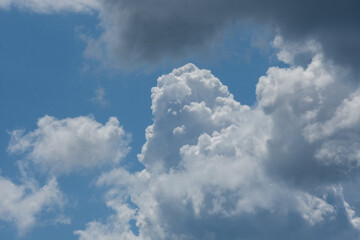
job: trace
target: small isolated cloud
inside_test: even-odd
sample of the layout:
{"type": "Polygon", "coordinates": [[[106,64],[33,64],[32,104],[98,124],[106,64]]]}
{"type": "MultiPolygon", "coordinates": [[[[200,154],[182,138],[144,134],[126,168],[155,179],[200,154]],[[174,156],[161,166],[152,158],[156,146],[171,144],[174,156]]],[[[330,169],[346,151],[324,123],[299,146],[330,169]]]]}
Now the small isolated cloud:
{"type": "Polygon", "coordinates": [[[46,116],[38,120],[38,128],[31,132],[26,133],[22,130],[16,130],[11,133],[11,139],[8,148],[9,153],[24,154],[24,159],[39,167],[42,171],[57,174],[68,173],[75,170],[92,168],[106,164],[117,164],[128,152],[129,135],[127,135],[115,117],[111,117],[105,125],[97,122],[91,117],[86,117],[68,118],[59,120],[53,117],[46,116]]]}
{"type": "MultiPolygon", "coordinates": [[[[352,69],[358,71],[360,63],[360,33],[359,29],[360,19],[358,11],[360,5],[358,0],[328,0],[325,5],[322,0],[306,1],[297,0],[293,1],[281,0],[268,1],[260,0],[233,0],[225,2],[218,0],[209,0],[205,2],[197,0],[148,1],[144,0],[131,1],[127,0],[63,0],[59,1],[47,0],[0,0],[0,8],[7,9],[13,7],[23,10],[46,14],[66,12],[85,13],[97,13],[100,21],[98,26],[101,31],[100,37],[82,36],[88,45],[84,54],[87,58],[99,60],[105,65],[125,70],[190,55],[193,56],[195,52],[205,52],[211,50],[211,46],[223,38],[225,28],[236,22],[252,22],[267,27],[273,32],[277,31],[283,38],[285,42],[296,45],[310,40],[316,42],[323,50],[325,58],[352,69]]],[[[260,34],[253,38],[252,46],[265,46],[260,34]]],[[[304,56],[298,56],[301,60],[304,56]]]]}
{"type": "Polygon", "coordinates": [[[51,179],[47,184],[40,188],[36,186],[27,184],[21,185],[17,185],[10,180],[0,176],[0,220],[11,222],[15,224],[18,230],[20,235],[24,234],[27,230],[35,225],[37,215],[45,210],[48,211],[52,208],[58,206],[63,206],[64,200],[62,193],[58,188],[57,180],[51,179]]]}
{"type": "Polygon", "coordinates": [[[94,96],[91,100],[92,102],[101,106],[104,106],[108,104],[108,103],[105,99],[105,94],[106,96],[105,89],[102,87],[98,87],[95,91],[95,98],[94,96]]]}
{"type": "MultiPolygon", "coordinates": [[[[272,67],[260,78],[256,89],[257,103],[253,108],[239,103],[222,83],[207,70],[200,70],[191,63],[160,77],[151,92],[154,123],[146,129],[146,141],[138,158],[146,167],[140,172],[131,173],[121,168],[102,174],[96,185],[110,188],[105,197],[107,205],[116,212],[105,221],[91,221],[84,230],[75,231],[81,240],[99,239],[104,240],[119,238],[124,239],[277,239],[359,239],[358,203],[345,197],[356,189],[345,186],[349,180],[356,182],[360,167],[358,150],[360,142],[358,108],[359,84],[353,81],[345,83],[342,79],[352,77],[342,67],[326,63],[319,49],[314,49],[313,55],[306,67],[293,66],[286,68],[272,67]],[[135,221],[139,232],[132,231],[130,221],[135,221]]],[[[287,52],[284,48],[282,54],[294,59],[303,51],[287,52]]],[[[304,46],[304,51],[313,50],[312,46],[304,46]]]]}

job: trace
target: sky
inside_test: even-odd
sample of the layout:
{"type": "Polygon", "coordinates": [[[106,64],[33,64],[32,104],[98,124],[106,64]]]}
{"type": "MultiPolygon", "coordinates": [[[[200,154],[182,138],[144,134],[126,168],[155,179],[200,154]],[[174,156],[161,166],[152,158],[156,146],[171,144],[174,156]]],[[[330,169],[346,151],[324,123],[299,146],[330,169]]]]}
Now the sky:
{"type": "Polygon", "coordinates": [[[360,235],[360,86],[360,27],[359,2],[355,0],[336,1],[264,0],[168,0],[140,1],[120,0],[0,0],[0,239],[109,240],[180,240],[207,239],[211,240],[314,239],[359,239],[360,235]]]}

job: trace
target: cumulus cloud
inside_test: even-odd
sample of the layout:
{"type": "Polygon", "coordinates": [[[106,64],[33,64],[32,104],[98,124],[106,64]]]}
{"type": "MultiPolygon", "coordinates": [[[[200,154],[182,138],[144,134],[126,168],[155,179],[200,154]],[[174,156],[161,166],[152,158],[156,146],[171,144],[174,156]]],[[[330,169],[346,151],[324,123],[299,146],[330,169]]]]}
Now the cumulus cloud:
{"type": "Polygon", "coordinates": [[[32,179],[25,184],[21,185],[14,184],[11,180],[0,176],[0,220],[11,222],[16,225],[20,235],[24,234],[27,230],[33,226],[36,222],[37,215],[45,210],[48,211],[57,206],[63,206],[64,200],[62,193],[58,188],[57,180],[51,179],[47,184],[40,188],[36,185],[34,185],[32,179]]]}
{"type": "Polygon", "coordinates": [[[24,154],[24,158],[40,168],[43,171],[55,174],[68,173],[74,170],[87,169],[107,164],[117,164],[128,152],[129,135],[127,135],[115,117],[111,117],[105,125],[97,122],[91,117],[87,117],[67,118],[59,120],[53,117],[46,116],[38,120],[38,128],[33,131],[26,133],[22,130],[16,130],[11,133],[11,139],[8,148],[9,153],[24,154]]]}
{"type": "Polygon", "coordinates": [[[124,204],[125,205],[120,205],[116,206],[116,210],[117,214],[111,217],[107,220],[107,224],[102,224],[96,221],[88,223],[85,231],[80,231],[82,230],[75,231],[75,234],[78,235],[80,240],[100,240],[121,239],[126,240],[137,239],[137,236],[130,230],[129,219],[134,219],[135,214],[135,210],[124,204]]]}
{"type": "MultiPolygon", "coordinates": [[[[98,179],[98,186],[110,188],[104,200],[115,213],[104,222],[94,220],[84,229],[76,232],[82,240],[98,238],[104,240],[116,238],[129,239],[314,239],[322,238],[333,239],[356,239],[360,236],[356,201],[343,197],[355,189],[341,187],[349,180],[355,180],[359,170],[359,132],[358,105],[359,87],[357,82],[342,80],[353,76],[343,68],[326,62],[319,50],[307,46],[314,54],[309,64],[304,67],[293,65],[287,68],[272,67],[260,78],[256,88],[257,102],[253,108],[239,103],[222,83],[207,70],[201,70],[192,64],[188,64],[159,78],[157,86],[151,90],[153,122],[146,130],[146,142],[138,159],[145,165],[144,171],[132,173],[120,168],[104,174],[98,179]],[[135,222],[139,232],[134,231],[131,221],[135,222]]],[[[294,60],[302,51],[289,52],[284,48],[282,54],[294,60]]]]}
{"type": "MultiPolygon", "coordinates": [[[[210,0],[205,4],[200,1],[131,1],[125,0],[79,1],[1,0],[1,8],[16,7],[42,13],[50,13],[63,11],[84,12],[98,11],[102,32],[98,38],[83,36],[88,45],[84,55],[91,58],[117,60],[121,67],[153,62],[184,55],[197,49],[205,48],[215,40],[226,26],[237,21],[249,20],[276,29],[279,35],[274,42],[274,46],[280,48],[279,59],[291,65],[287,68],[271,67],[259,80],[256,89],[257,101],[254,107],[240,104],[222,83],[207,70],[201,70],[192,64],[188,64],[161,77],[151,93],[152,100],[153,124],[146,129],[146,141],[138,157],[145,167],[144,171],[132,173],[120,168],[104,174],[97,180],[97,185],[110,188],[105,197],[107,205],[115,211],[106,221],[91,221],[84,230],[75,231],[81,240],[98,239],[269,239],[359,239],[358,203],[345,198],[346,192],[355,190],[341,187],[351,180],[356,181],[359,171],[360,152],[359,121],[360,89],[357,83],[345,67],[357,71],[359,66],[360,42],[358,2],[354,0],[338,1],[271,1],[252,0],[226,1],[210,0]]],[[[39,120],[37,129],[27,133],[18,130],[11,133],[9,152],[24,154],[25,160],[52,174],[68,173],[74,170],[99,166],[106,163],[118,163],[128,151],[128,138],[116,118],[111,118],[104,126],[89,117],[69,118],[61,120],[46,116],[39,120]]],[[[29,195],[26,187],[1,178],[0,187],[11,190],[8,195],[0,198],[0,218],[18,223],[19,229],[26,229],[34,223],[34,216],[56,196],[56,185],[53,180],[43,188],[31,188],[29,195]],[[23,215],[13,209],[28,203],[27,199],[36,204],[23,215]]]]}
{"type": "MultiPolygon", "coordinates": [[[[114,117],[109,118],[108,122],[104,124],[97,122],[90,116],[86,117],[68,118],[59,120],[53,117],[46,116],[38,120],[37,128],[33,131],[27,132],[23,130],[16,130],[12,132],[8,150],[11,154],[18,154],[23,157],[19,162],[19,170],[23,177],[23,185],[17,185],[9,180],[0,176],[0,189],[2,193],[0,197],[0,219],[6,221],[15,223],[21,235],[30,228],[35,225],[37,215],[45,210],[54,206],[62,206],[65,201],[58,187],[57,181],[54,177],[44,186],[40,188],[34,179],[28,176],[34,169],[39,170],[49,176],[55,176],[72,172],[78,170],[88,169],[101,166],[107,164],[115,165],[128,153],[129,149],[128,145],[130,136],[126,133],[120,125],[118,120],[114,117]]],[[[69,219],[61,215],[52,221],[57,224],[69,224],[69,219]]]]}

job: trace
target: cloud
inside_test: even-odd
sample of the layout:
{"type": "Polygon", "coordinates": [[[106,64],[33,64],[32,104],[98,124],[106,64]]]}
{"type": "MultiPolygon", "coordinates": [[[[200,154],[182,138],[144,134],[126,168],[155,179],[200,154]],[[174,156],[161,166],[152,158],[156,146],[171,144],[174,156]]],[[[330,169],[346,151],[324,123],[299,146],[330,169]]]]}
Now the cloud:
{"type": "Polygon", "coordinates": [[[54,207],[63,205],[64,199],[62,194],[58,187],[57,181],[55,179],[51,179],[48,183],[41,188],[32,184],[33,180],[29,179],[25,185],[17,185],[10,180],[0,176],[0,189],[1,193],[0,198],[0,220],[11,222],[15,224],[18,230],[20,235],[24,234],[28,229],[35,225],[36,221],[37,215],[45,210],[48,211],[54,207]]]}
{"type": "MultiPolygon", "coordinates": [[[[23,177],[24,185],[17,185],[10,181],[0,176],[0,189],[3,194],[0,197],[0,219],[15,223],[20,234],[24,234],[28,229],[35,225],[37,216],[45,209],[55,206],[62,206],[64,203],[64,199],[59,189],[55,176],[81,170],[93,168],[105,165],[115,165],[119,163],[124,156],[128,153],[129,149],[128,145],[130,138],[119,124],[119,122],[115,117],[111,117],[105,125],[97,122],[90,116],[86,117],[68,118],[59,120],[53,117],[46,116],[38,120],[37,128],[33,131],[27,132],[23,130],[16,130],[11,133],[11,139],[7,151],[13,154],[18,154],[24,158],[19,161],[18,167],[23,177]],[[29,177],[29,173],[34,171],[39,171],[52,178],[46,185],[40,188],[34,179],[29,177]]],[[[70,219],[65,216],[61,215],[52,220],[54,224],[70,224],[70,219]]]]}
{"type": "Polygon", "coordinates": [[[108,104],[108,103],[105,99],[105,97],[106,93],[104,88],[102,87],[98,87],[95,91],[95,98],[94,96],[91,100],[92,102],[101,106],[104,106],[108,104]]]}
{"type": "MultiPolygon", "coordinates": [[[[98,26],[101,31],[100,37],[87,36],[82,33],[82,38],[88,43],[84,54],[87,58],[100,60],[103,64],[123,70],[187,56],[192,56],[202,52],[210,52],[215,43],[219,42],[223,37],[225,29],[237,22],[246,23],[252,22],[268,28],[280,35],[287,44],[295,45],[310,41],[316,43],[323,51],[324,57],[338,64],[349,67],[358,73],[360,50],[360,32],[358,27],[360,20],[358,12],[359,4],[358,0],[347,0],[343,1],[331,0],[324,4],[321,0],[311,1],[296,0],[292,1],[278,0],[273,1],[255,0],[230,0],[225,3],[218,0],[211,0],[204,2],[197,0],[146,1],[112,0],[64,0],[60,1],[40,0],[0,0],[0,8],[7,9],[13,7],[29,11],[48,14],[66,12],[97,13],[100,21],[98,26]]],[[[298,56],[298,61],[307,56],[298,56]]]]}
{"type": "Polygon", "coordinates": [[[326,5],[321,1],[290,1],[278,0],[274,1],[252,0],[231,0],[226,2],[214,0],[204,2],[191,0],[153,1],[103,0],[99,9],[100,27],[103,31],[99,38],[87,37],[88,46],[84,56],[91,58],[99,59],[109,65],[126,69],[137,66],[185,56],[192,56],[197,53],[211,50],[214,43],[222,39],[225,29],[237,22],[252,22],[267,27],[281,35],[285,42],[294,45],[314,40],[323,50],[326,57],[340,65],[350,66],[354,70],[358,69],[360,50],[360,32],[358,27],[360,20],[357,10],[360,2],[353,0],[339,1],[335,0],[327,1],[326,5]]]}
{"type": "Polygon", "coordinates": [[[355,106],[359,87],[357,83],[341,83],[345,80],[351,80],[351,76],[343,69],[333,65],[326,64],[321,55],[315,55],[312,61],[305,69],[301,67],[295,67],[288,69],[273,67],[268,70],[266,76],[260,78],[256,90],[259,105],[267,115],[271,117],[274,125],[271,139],[267,143],[271,160],[268,167],[277,174],[286,178],[296,184],[314,185],[326,182],[335,182],[349,174],[357,171],[357,167],[352,167],[354,159],[330,153],[337,150],[325,151],[329,144],[336,142],[337,148],[342,148],[344,143],[348,142],[348,148],[342,153],[351,155],[355,152],[358,141],[355,132],[359,131],[357,125],[351,123],[357,119],[357,111],[350,113],[346,116],[343,112],[348,112],[349,105],[355,106]],[[321,138],[317,138],[318,132],[317,128],[326,129],[325,132],[335,132],[338,134],[330,134],[321,138]],[[328,124],[340,118],[349,125],[335,124],[328,124]],[[355,98],[355,102],[348,99],[355,98]],[[344,114],[339,117],[339,113],[344,114]]]}
{"type": "Polygon", "coordinates": [[[132,240],[137,239],[137,236],[130,230],[129,219],[134,218],[135,210],[126,205],[119,205],[116,210],[118,214],[113,216],[108,219],[108,224],[102,224],[96,221],[88,223],[87,226],[86,231],[80,231],[82,230],[75,231],[75,234],[78,235],[80,240],[104,240],[113,239],[132,240]]]}
{"type": "Polygon", "coordinates": [[[345,187],[349,181],[356,181],[359,170],[359,145],[358,108],[359,84],[354,81],[342,81],[353,77],[345,68],[327,62],[319,49],[304,45],[304,49],[290,52],[284,47],[281,54],[295,60],[297,55],[310,49],[314,54],[309,64],[304,67],[293,65],[286,68],[272,67],[260,78],[256,88],[257,102],[253,108],[239,103],[222,83],[207,70],[200,70],[191,63],[160,77],[156,86],[151,90],[153,122],[146,130],[146,140],[139,158],[146,168],[140,172],[131,173],[121,168],[102,174],[96,185],[110,189],[105,197],[106,204],[115,211],[105,222],[93,221],[84,229],[76,232],[82,240],[97,239],[106,240],[115,238],[130,239],[321,239],[356,239],[360,236],[358,221],[358,203],[348,196],[354,193],[354,188],[345,187]],[[137,233],[134,229],[130,222],[136,222],[137,233]]]}
{"type": "Polygon", "coordinates": [[[7,9],[13,7],[22,10],[45,14],[57,13],[65,11],[68,12],[74,12],[78,13],[82,12],[89,13],[99,8],[100,4],[99,0],[63,0],[59,1],[47,0],[0,0],[0,8],[7,9]]]}
{"type": "Polygon", "coordinates": [[[38,120],[38,128],[31,132],[26,133],[21,130],[16,130],[11,133],[11,139],[8,148],[9,153],[24,154],[26,160],[31,162],[41,170],[53,174],[57,174],[68,173],[75,170],[86,169],[99,166],[106,164],[116,164],[128,153],[129,149],[128,145],[129,137],[120,125],[118,120],[114,117],[110,118],[107,123],[103,125],[97,122],[91,117],[87,117],[67,118],[59,120],[49,116],[46,116],[38,120]]]}
{"type": "Polygon", "coordinates": [[[210,71],[200,71],[193,65],[189,64],[180,69],[174,70],[172,74],[160,77],[158,80],[158,87],[152,88],[152,109],[154,117],[154,124],[150,126],[146,129],[146,136],[147,142],[143,147],[142,152],[139,156],[142,162],[149,168],[161,171],[168,170],[172,167],[177,165],[180,160],[179,148],[187,143],[195,144],[198,138],[201,133],[211,133],[220,126],[226,125],[230,123],[233,117],[233,113],[227,114],[226,112],[228,105],[240,112],[249,108],[242,106],[233,100],[233,96],[229,94],[227,87],[222,85],[220,81],[211,75],[210,71]],[[186,129],[181,136],[175,133],[180,131],[180,129],[186,129]],[[215,119],[212,120],[213,113],[215,119]]]}

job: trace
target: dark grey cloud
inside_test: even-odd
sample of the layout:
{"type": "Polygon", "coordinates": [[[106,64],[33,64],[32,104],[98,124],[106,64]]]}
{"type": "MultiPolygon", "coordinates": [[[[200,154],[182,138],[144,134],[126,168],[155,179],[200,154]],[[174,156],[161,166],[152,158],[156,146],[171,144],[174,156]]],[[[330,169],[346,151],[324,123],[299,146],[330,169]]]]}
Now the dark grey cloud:
{"type": "Polygon", "coordinates": [[[199,0],[158,0],[152,1],[104,0],[100,13],[101,25],[104,29],[104,33],[97,42],[95,49],[102,48],[103,54],[108,54],[119,59],[121,64],[130,65],[136,63],[151,62],[188,55],[195,51],[207,49],[215,41],[221,38],[224,28],[238,21],[250,21],[267,26],[273,30],[277,29],[285,40],[291,42],[301,42],[312,38],[320,43],[327,57],[337,63],[354,67],[359,66],[360,46],[360,2],[355,0],[338,1],[334,0],[325,1],[275,0],[271,1],[257,0],[228,0],[224,1],[214,0],[203,1],[199,0]]]}
{"type": "MultiPolygon", "coordinates": [[[[287,40],[294,42],[310,39],[314,39],[320,43],[326,56],[337,63],[354,67],[359,66],[360,46],[360,15],[358,14],[360,7],[360,2],[355,0],[339,1],[334,0],[326,1],[298,1],[294,0],[290,1],[280,1],[268,1],[266,8],[259,8],[253,7],[253,12],[252,16],[255,20],[268,21],[279,27],[281,35],[287,40]]],[[[261,1],[257,1],[257,6],[264,6],[261,1]]]]}

